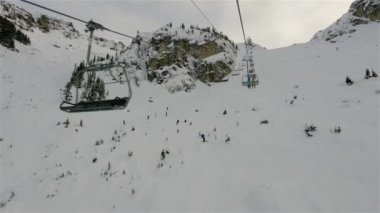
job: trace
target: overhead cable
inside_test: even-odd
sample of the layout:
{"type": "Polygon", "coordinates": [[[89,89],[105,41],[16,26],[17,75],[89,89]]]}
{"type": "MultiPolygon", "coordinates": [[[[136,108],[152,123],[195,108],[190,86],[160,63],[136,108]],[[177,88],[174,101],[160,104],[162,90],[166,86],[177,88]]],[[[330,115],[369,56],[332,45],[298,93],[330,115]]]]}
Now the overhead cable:
{"type": "Polygon", "coordinates": [[[193,0],[190,0],[197,9],[208,22],[214,29],[214,26],[207,16],[203,12],[197,5],[193,0]]]}
{"type": "MultiPolygon", "coordinates": [[[[48,8],[39,4],[26,0],[19,0],[23,2],[49,11],[66,17],[86,24],[89,23],[89,22],[64,13],[58,11],[50,8],[48,8]]],[[[105,27],[100,24],[90,21],[93,23],[95,23],[102,27],[99,29],[102,29],[119,35],[133,39],[137,38],[126,34],[115,31],[105,27]]],[[[141,40],[143,42],[148,43],[147,41],[141,40]]]]}

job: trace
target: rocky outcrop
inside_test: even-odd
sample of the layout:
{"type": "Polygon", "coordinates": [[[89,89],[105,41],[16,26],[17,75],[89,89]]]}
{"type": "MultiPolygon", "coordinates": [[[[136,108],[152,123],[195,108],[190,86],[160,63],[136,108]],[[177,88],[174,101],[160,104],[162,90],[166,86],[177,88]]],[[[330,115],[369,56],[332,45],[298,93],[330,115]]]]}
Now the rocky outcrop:
{"type": "Polygon", "coordinates": [[[368,19],[370,21],[380,21],[380,1],[376,0],[358,0],[354,2],[353,2],[350,8],[349,12],[353,14],[352,15],[356,17],[368,19]]]}
{"type": "Polygon", "coordinates": [[[4,1],[0,1],[0,16],[2,16],[12,23],[17,29],[25,31],[33,32],[37,28],[41,30],[42,32],[46,33],[57,30],[62,32],[65,37],[70,38],[78,38],[80,35],[78,31],[76,30],[71,22],[67,22],[62,20],[43,15],[35,19],[32,14],[24,9],[19,7],[15,5],[4,1]]]}
{"type": "Polygon", "coordinates": [[[194,81],[198,80],[205,82],[216,82],[220,81],[231,72],[231,68],[236,54],[236,49],[235,44],[231,41],[222,33],[210,28],[201,28],[194,26],[187,28],[183,25],[177,28],[173,27],[170,23],[151,33],[140,33],[137,37],[121,56],[140,73],[147,73],[139,76],[157,84],[164,84],[170,92],[174,92],[183,90],[188,91],[195,87],[194,81]],[[208,59],[212,56],[212,60],[208,59]]]}

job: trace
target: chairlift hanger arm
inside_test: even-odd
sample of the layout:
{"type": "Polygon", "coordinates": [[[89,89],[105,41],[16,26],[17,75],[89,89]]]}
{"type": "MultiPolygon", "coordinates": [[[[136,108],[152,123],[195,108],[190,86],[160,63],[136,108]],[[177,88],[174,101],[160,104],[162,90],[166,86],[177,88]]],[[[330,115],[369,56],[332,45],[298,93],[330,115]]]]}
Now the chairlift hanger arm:
{"type": "Polygon", "coordinates": [[[243,23],[242,17],[240,9],[239,0],[236,0],[238,11],[239,16],[242,30],[243,34],[244,42],[247,55],[247,57],[249,56],[247,44],[245,33],[243,23]]]}

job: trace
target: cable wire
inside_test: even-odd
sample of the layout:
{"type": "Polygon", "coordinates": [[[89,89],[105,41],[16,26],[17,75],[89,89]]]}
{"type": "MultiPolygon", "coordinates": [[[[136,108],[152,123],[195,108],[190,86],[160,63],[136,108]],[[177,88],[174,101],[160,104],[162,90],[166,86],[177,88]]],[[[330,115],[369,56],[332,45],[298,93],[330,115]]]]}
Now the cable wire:
{"type": "Polygon", "coordinates": [[[190,0],[197,9],[203,16],[214,29],[214,26],[210,20],[208,18],[196,4],[193,0],[190,0]]]}
{"type": "Polygon", "coordinates": [[[87,23],[88,22],[81,19],[68,15],[52,9],[46,7],[26,0],[19,0],[25,3],[27,3],[40,8],[50,11],[54,13],[56,13],[69,18],[76,20],[83,23],[87,23]]]}
{"type": "Polygon", "coordinates": [[[246,38],[243,24],[241,13],[240,9],[239,2],[240,1],[236,0],[238,10],[241,24],[243,35],[245,45],[247,56],[248,57],[249,53],[248,55],[248,50],[246,38]]]}
{"type": "MultiPolygon", "coordinates": [[[[60,12],[56,10],[51,9],[36,3],[26,0],[19,0],[22,2],[33,5],[34,6],[44,9],[57,14],[70,18],[75,20],[86,24],[90,22],[86,21],[83,20],[70,15],[68,15],[64,13],[60,12]]],[[[125,34],[112,30],[103,26],[99,24],[99,25],[103,27],[101,29],[114,33],[119,35],[133,39],[137,38],[126,34],[125,34]]],[[[147,41],[141,40],[143,42],[148,43],[147,41]]],[[[94,21],[93,23],[95,23],[94,21]]],[[[97,22],[96,24],[98,24],[97,22]]]]}

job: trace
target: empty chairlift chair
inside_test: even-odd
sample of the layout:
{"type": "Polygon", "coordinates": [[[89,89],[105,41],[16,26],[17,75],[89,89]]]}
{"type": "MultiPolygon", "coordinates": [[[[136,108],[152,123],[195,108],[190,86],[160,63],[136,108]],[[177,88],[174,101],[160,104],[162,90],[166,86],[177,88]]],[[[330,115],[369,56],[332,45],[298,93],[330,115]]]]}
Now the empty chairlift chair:
{"type": "MultiPolygon", "coordinates": [[[[94,83],[96,79],[96,72],[104,72],[111,69],[120,68],[123,70],[123,75],[125,76],[126,82],[128,86],[128,95],[124,97],[116,97],[112,99],[92,101],[83,101],[77,102],[78,98],[78,88],[76,88],[77,91],[75,104],[68,101],[63,101],[60,105],[60,109],[66,112],[85,112],[96,111],[113,110],[124,109],[128,104],[132,96],[132,91],[131,87],[126,70],[126,65],[122,63],[99,64],[95,65],[89,65],[91,49],[91,45],[93,36],[93,31],[97,29],[103,29],[102,25],[98,24],[94,22],[91,21],[86,25],[89,32],[90,30],[90,36],[88,49],[87,56],[87,63],[89,66],[84,68],[81,72],[82,74],[87,73],[87,77],[92,79],[94,83]]],[[[120,81],[121,84],[125,82],[120,81]]]]}

